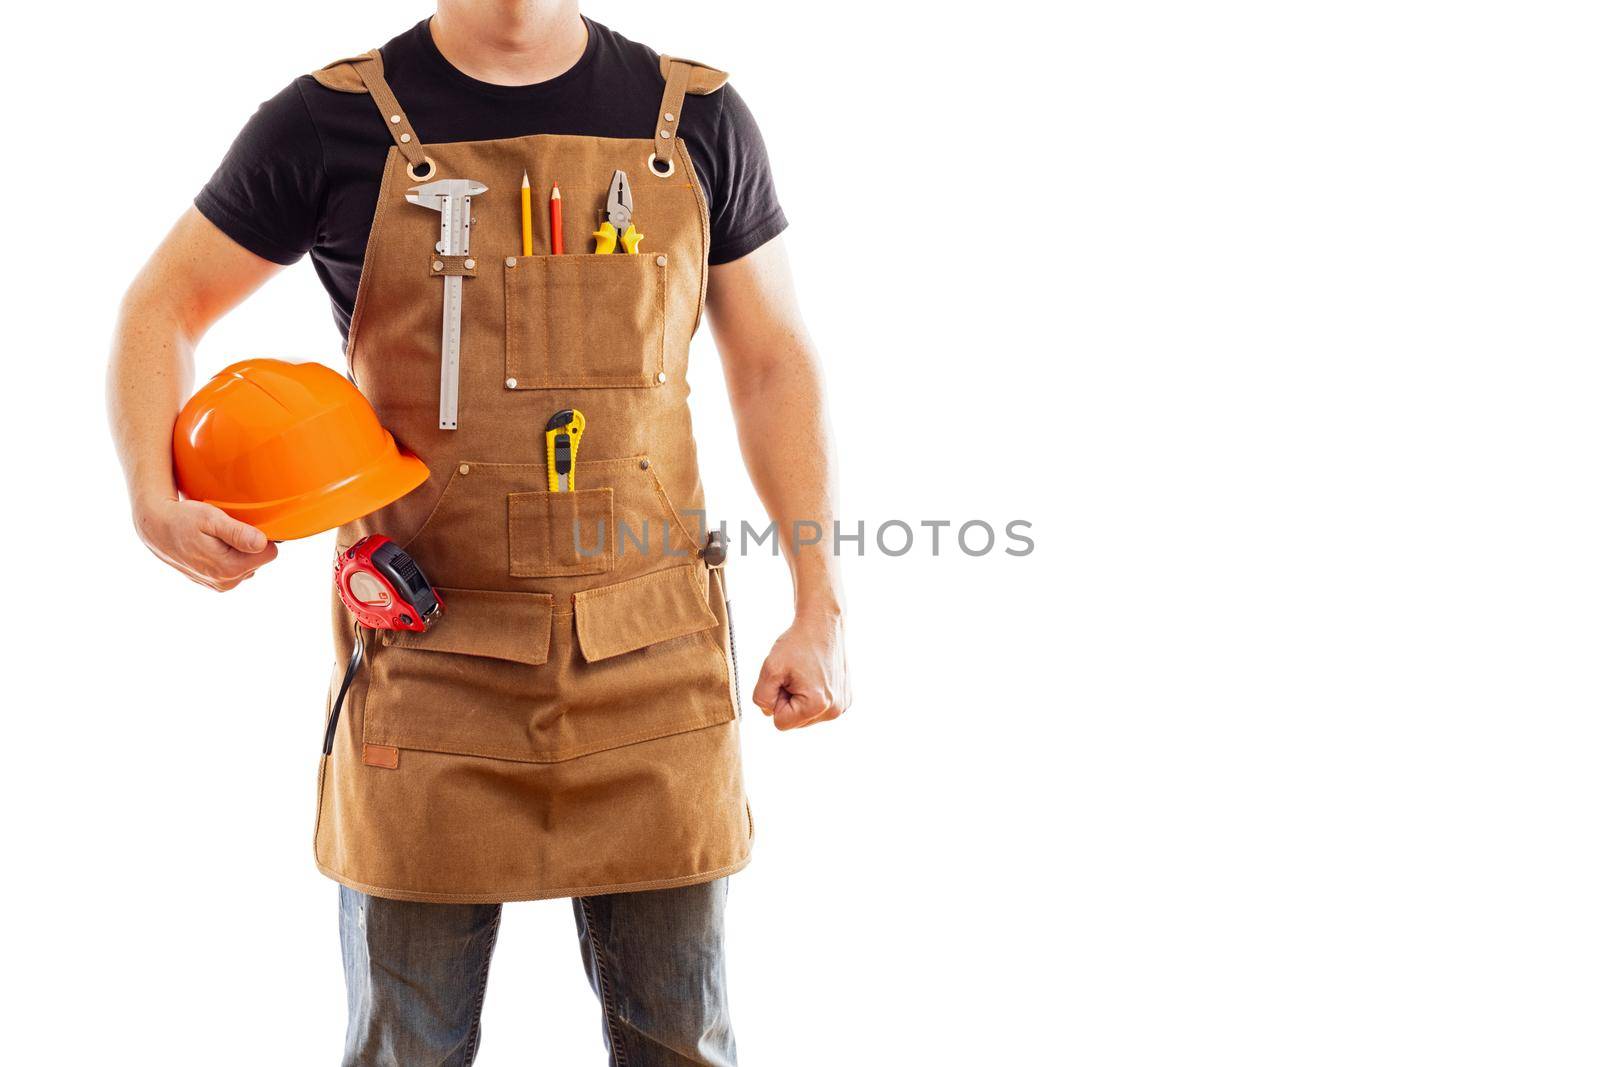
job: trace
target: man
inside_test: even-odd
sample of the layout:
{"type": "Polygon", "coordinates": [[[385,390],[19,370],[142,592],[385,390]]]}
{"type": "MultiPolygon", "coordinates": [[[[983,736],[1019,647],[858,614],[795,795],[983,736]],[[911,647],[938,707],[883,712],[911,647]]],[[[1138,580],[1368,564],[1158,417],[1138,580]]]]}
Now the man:
{"type": "MultiPolygon", "coordinates": [[[[433,644],[360,636],[373,660],[351,723],[325,771],[317,844],[318,865],[339,882],[350,1014],[345,1064],[470,1064],[479,1043],[478,1017],[502,901],[571,895],[612,1064],[733,1064],[721,955],[726,875],[746,862],[747,830],[727,686],[730,637],[715,558],[548,562],[559,525],[537,526],[546,506],[659,517],[671,538],[699,497],[681,371],[702,298],[719,346],[747,468],[778,529],[834,521],[833,459],[816,356],[802,326],[779,233],[785,228],[755,121],[719,71],[658,55],[579,15],[576,0],[440,0],[435,16],[372,52],[298,79],[262,107],[127,293],[109,367],[111,415],[139,535],[158,557],[200,584],[230,590],[277,555],[261,532],[176,491],[170,453],[174,416],[191,388],[193,350],[206,329],[274,273],[308,253],[332,300],[357,381],[395,435],[430,465],[430,482],[376,517],[428,569],[463,575],[433,644]],[[439,403],[439,279],[412,267],[424,235],[439,229],[405,193],[433,179],[495,179],[473,209],[472,258],[437,259],[432,273],[466,274],[459,427],[430,424],[439,403]],[[550,237],[534,256],[513,254],[510,177],[520,159],[540,189],[559,180],[570,204],[565,256],[550,237]],[[544,458],[530,421],[558,403],[587,409],[589,426],[570,497],[542,493],[544,458]],[[599,259],[590,212],[612,167],[630,175],[639,258],[599,259]],[[395,693],[462,700],[463,715],[421,717],[395,693]],[[558,353],[552,327],[614,312],[619,314],[558,353]],[[722,686],[724,710],[692,721],[674,714],[722,686]],[[619,712],[653,728],[600,737],[593,724],[619,712]],[[578,715],[596,678],[633,688],[578,715]],[[475,571],[466,529],[502,536],[475,571]],[[538,642],[509,637],[505,621],[542,626],[538,642]],[[572,687],[547,700],[530,696],[553,678],[572,687]],[[577,319],[558,306],[570,287],[577,319]],[[551,748],[525,740],[548,729],[551,748]]],[[[795,619],[764,662],[752,697],[782,731],[836,718],[849,704],[837,563],[823,546],[781,537],[795,586],[795,619]]],[[[340,547],[369,526],[341,530],[340,547]]]]}

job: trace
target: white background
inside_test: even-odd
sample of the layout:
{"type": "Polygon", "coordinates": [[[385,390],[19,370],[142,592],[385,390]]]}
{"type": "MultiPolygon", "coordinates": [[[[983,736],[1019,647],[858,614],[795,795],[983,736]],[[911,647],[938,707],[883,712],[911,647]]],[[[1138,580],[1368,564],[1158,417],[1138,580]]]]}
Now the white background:
{"type": "MultiPolygon", "coordinates": [[[[758,858],[733,884],[728,935],[735,1018],[745,1064],[1592,1065],[1600,1058],[1600,865],[1596,853],[1596,457],[1599,34],[1587,4],[1487,3],[924,5],[612,2],[587,11],[638,40],[728,68],[767,132],[809,322],[827,358],[849,519],[1031,519],[1039,549],[1028,559],[869,555],[848,569],[856,707],[838,724],[780,736],[756,713],[744,731],[758,858]]],[[[426,5],[284,1],[34,6],[9,26],[5,394],[8,755],[5,774],[8,1061],[57,1063],[332,1064],[345,1026],[333,886],[312,869],[310,839],[327,647],[328,536],[285,546],[282,559],[234,594],[212,595],[166,571],[134,539],[103,420],[102,369],[119,293],[257,104],[299,73],[382,42],[427,13],[426,5]]],[[[599,1028],[564,901],[509,907],[488,997],[481,1065],[601,1063],[599,1028]]],[[[246,354],[339,361],[339,339],[309,264],[283,273],[204,342],[202,375],[246,354]]],[[[737,459],[715,353],[704,335],[694,350],[695,405],[710,500],[721,515],[760,516],[737,459]]],[[[786,571],[761,557],[732,572],[747,687],[786,614],[786,571]]]]}

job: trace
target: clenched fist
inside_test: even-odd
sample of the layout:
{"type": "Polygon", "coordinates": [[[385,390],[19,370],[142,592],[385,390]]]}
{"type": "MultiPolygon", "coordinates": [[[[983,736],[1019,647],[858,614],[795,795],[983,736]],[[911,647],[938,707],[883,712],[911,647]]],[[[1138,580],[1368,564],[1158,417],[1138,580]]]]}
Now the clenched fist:
{"type": "Polygon", "coordinates": [[[851,696],[843,643],[842,620],[834,614],[799,614],[788,630],[778,638],[763,665],[753,695],[754,702],[771,716],[777,729],[788,730],[838,718],[851,704],[851,696]]]}
{"type": "Polygon", "coordinates": [[[260,530],[233,518],[214,506],[196,500],[164,500],[138,509],[135,519],[138,532],[146,545],[157,557],[198,583],[219,591],[229,590],[254,574],[256,570],[276,557],[277,549],[260,530]]]}

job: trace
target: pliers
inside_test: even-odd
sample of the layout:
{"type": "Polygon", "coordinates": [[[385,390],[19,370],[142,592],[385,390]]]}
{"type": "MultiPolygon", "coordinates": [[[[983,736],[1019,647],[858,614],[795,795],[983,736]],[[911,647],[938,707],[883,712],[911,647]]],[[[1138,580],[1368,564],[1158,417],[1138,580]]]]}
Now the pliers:
{"type": "Polygon", "coordinates": [[[622,245],[622,253],[636,256],[642,236],[632,224],[633,200],[630,186],[626,173],[620,169],[614,171],[609,186],[604,219],[593,235],[596,241],[595,254],[609,254],[618,253],[618,243],[622,245]]]}

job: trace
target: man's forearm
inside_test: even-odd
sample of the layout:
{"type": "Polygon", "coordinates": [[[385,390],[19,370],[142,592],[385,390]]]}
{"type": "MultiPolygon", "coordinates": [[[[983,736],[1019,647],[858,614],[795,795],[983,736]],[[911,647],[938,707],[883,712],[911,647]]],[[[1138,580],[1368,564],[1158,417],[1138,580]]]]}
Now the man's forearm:
{"type": "Polygon", "coordinates": [[[843,639],[843,595],[832,538],[836,512],[836,461],[825,409],[822,367],[802,321],[783,243],[777,237],[743,258],[711,268],[707,307],[720,351],[744,459],[757,493],[779,529],[779,541],[790,564],[794,583],[796,616],[763,663],[752,697],[782,731],[838,718],[852,703],[843,639]]]}
{"type": "Polygon", "coordinates": [[[193,350],[208,326],[279,268],[238,247],[191,207],[156,251],[125,295],[114,337],[107,374],[108,404],[112,435],[123,467],[134,520],[141,539],[155,555],[196,582],[218,590],[231,589],[276,555],[276,549],[256,530],[202,501],[180,500],[172,465],[172,426],[193,380],[193,350]]]}
{"type": "Polygon", "coordinates": [[[149,279],[142,276],[125,297],[113,342],[107,380],[109,413],[113,438],[123,467],[129,495],[136,516],[145,504],[177,498],[171,463],[172,424],[192,381],[194,343],[176,311],[149,289],[149,279]]]}
{"type": "Polygon", "coordinates": [[[821,371],[808,339],[802,335],[773,339],[762,370],[729,386],[743,456],[759,497],[779,531],[779,537],[794,579],[796,613],[838,614],[843,604],[837,561],[832,549],[833,524],[836,514],[836,460],[826,416],[821,371]]]}
{"type": "Polygon", "coordinates": [[[136,516],[148,505],[177,499],[171,466],[171,437],[173,422],[192,384],[194,348],[208,327],[280,268],[238,247],[192,207],[179,220],[130,287],[123,301],[108,368],[108,404],[112,431],[136,516]]]}
{"type": "Polygon", "coordinates": [[[708,308],[723,364],[743,455],[757,493],[779,530],[779,539],[792,572],[797,613],[841,614],[842,590],[831,542],[836,509],[836,461],[826,414],[821,364],[802,321],[783,242],[776,238],[740,260],[712,268],[708,308]]]}

